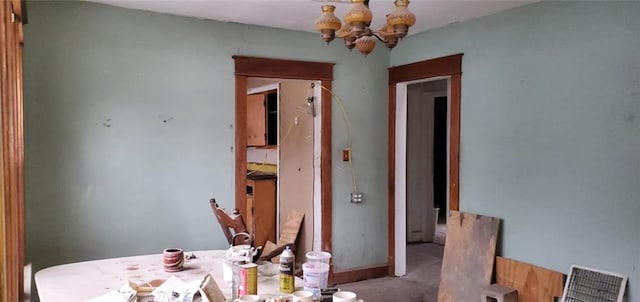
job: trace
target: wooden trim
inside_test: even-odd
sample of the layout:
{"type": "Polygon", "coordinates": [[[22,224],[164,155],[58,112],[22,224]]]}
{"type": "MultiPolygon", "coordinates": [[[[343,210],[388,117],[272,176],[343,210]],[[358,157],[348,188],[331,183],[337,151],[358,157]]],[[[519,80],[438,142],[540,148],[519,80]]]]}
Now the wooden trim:
{"type": "Polygon", "coordinates": [[[340,284],[359,281],[369,279],[382,277],[387,276],[389,269],[387,265],[382,266],[372,267],[339,272],[333,272],[333,278],[329,284],[340,284]]]}
{"type": "Polygon", "coordinates": [[[395,134],[396,126],[396,84],[390,85],[388,90],[389,92],[389,104],[388,108],[389,114],[388,137],[389,150],[388,155],[388,226],[388,239],[389,243],[388,252],[388,265],[389,275],[394,275],[395,271],[395,189],[395,151],[396,139],[395,134]]]}
{"type": "Polygon", "coordinates": [[[394,85],[401,82],[406,82],[440,76],[448,76],[461,73],[461,63],[463,54],[455,54],[449,56],[423,61],[413,63],[389,68],[389,83],[394,85]]]}
{"type": "Polygon", "coordinates": [[[246,196],[247,190],[246,186],[247,182],[247,112],[246,100],[247,93],[247,77],[245,76],[235,75],[235,146],[234,150],[235,154],[235,208],[239,210],[242,213],[246,213],[246,196]]]}
{"type": "Polygon", "coordinates": [[[396,105],[396,87],[398,83],[423,79],[440,76],[450,76],[450,114],[449,127],[450,131],[449,152],[449,210],[459,211],[459,165],[460,143],[460,123],[461,89],[462,53],[449,56],[389,68],[389,140],[388,153],[389,158],[388,175],[388,219],[389,223],[388,258],[389,275],[393,275],[395,271],[395,158],[396,105]]]}
{"type": "Polygon", "coordinates": [[[450,126],[450,139],[449,170],[449,209],[455,211],[459,211],[459,166],[460,144],[460,117],[461,95],[461,75],[460,73],[451,75],[450,85],[451,93],[450,126]]]}
{"type": "Polygon", "coordinates": [[[21,301],[23,293],[24,238],[24,154],[23,123],[22,44],[20,39],[22,24],[19,15],[12,20],[12,1],[0,1],[0,7],[0,142],[0,278],[0,302],[21,301]]]}
{"type": "MultiPolygon", "coordinates": [[[[236,159],[235,182],[235,207],[242,211],[243,207],[246,207],[246,152],[247,148],[246,141],[246,103],[247,81],[248,77],[260,77],[290,79],[321,80],[321,84],[328,89],[332,90],[333,63],[322,63],[234,56],[236,71],[236,92],[235,145],[236,159]]],[[[321,190],[321,249],[328,252],[332,252],[332,162],[331,158],[332,136],[332,94],[322,88],[321,117],[321,190]]]]}
{"type": "Polygon", "coordinates": [[[235,75],[240,75],[250,77],[283,78],[288,79],[321,80],[332,80],[333,74],[333,63],[313,62],[299,61],[276,59],[239,56],[233,56],[235,63],[235,75]]]}
{"type": "Polygon", "coordinates": [[[11,0],[12,4],[12,7],[14,14],[21,18],[22,16],[22,4],[21,0],[11,0]]]}

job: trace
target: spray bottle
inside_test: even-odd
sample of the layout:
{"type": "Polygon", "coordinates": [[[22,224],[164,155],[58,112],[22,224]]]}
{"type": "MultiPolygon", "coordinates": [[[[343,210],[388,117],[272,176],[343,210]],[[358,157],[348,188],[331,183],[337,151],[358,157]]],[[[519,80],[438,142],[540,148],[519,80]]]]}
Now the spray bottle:
{"type": "Polygon", "coordinates": [[[288,245],[280,256],[280,292],[285,293],[293,293],[295,289],[294,270],[295,272],[295,257],[294,253],[290,249],[288,245]]]}

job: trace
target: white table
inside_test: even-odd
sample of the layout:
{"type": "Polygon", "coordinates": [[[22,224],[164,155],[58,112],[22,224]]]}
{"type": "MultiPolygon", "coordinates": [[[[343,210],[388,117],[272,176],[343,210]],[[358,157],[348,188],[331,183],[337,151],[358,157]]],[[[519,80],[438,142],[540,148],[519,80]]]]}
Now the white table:
{"type": "MultiPolygon", "coordinates": [[[[211,274],[226,297],[231,297],[231,282],[223,281],[223,261],[226,250],[203,251],[185,252],[185,255],[195,254],[196,258],[186,261],[182,272],[168,273],[163,270],[162,254],[116,258],[82,262],[60,265],[42,269],[35,274],[35,281],[39,297],[41,302],[66,302],[83,301],[94,298],[106,293],[120,288],[129,280],[139,283],[144,282],[154,283],[158,280],[166,280],[173,275],[185,281],[201,280],[207,273],[211,274]]],[[[258,275],[258,294],[279,294],[279,276],[266,277],[258,275]]],[[[296,289],[303,289],[302,279],[296,278],[296,289]]]]}

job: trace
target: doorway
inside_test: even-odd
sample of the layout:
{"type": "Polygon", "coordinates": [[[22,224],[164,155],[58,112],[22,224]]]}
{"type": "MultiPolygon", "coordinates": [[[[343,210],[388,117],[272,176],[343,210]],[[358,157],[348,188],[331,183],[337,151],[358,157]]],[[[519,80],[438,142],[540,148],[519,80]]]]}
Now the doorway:
{"type": "Polygon", "coordinates": [[[439,80],[448,80],[448,116],[447,120],[448,132],[448,140],[446,190],[448,197],[448,210],[459,210],[459,161],[460,139],[460,107],[462,54],[448,56],[389,68],[389,180],[388,212],[389,228],[388,255],[389,275],[401,276],[406,274],[407,210],[406,198],[407,194],[407,103],[407,87],[411,84],[439,80]]]}
{"type": "MultiPolygon", "coordinates": [[[[264,246],[266,238],[275,242],[288,214],[293,210],[305,214],[301,230],[300,230],[297,249],[301,251],[300,257],[304,256],[304,251],[320,249],[321,239],[320,219],[315,219],[314,209],[320,208],[320,147],[320,126],[321,112],[315,108],[321,108],[320,82],[316,81],[249,77],[247,84],[247,120],[248,133],[247,140],[247,177],[255,182],[265,182],[276,185],[270,197],[275,198],[274,203],[262,201],[261,213],[255,213],[250,220],[254,222],[255,238],[254,242],[256,246],[264,246]],[[251,103],[256,98],[259,102],[251,103]]],[[[257,193],[252,192],[255,199],[257,193]]]]}
{"type": "Polygon", "coordinates": [[[443,244],[443,240],[446,233],[446,216],[448,205],[446,189],[447,151],[448,147],[447,140],[448,127],[447,123],[448,91],[448,79],[442,79],[415,83],[407,85],[406,145],[406,152],[407,162],[412,164],[406,166],[407,179],[406,184],[406,200],[407,216],[406,223],[408,244],[433,242],[443,244]]]}
{"type": "MultiPolygon", "coordinates": [[[[319,99],[324,100],[331,100],[330,90],[332,85],[333,63],[310,62],[274,59],[239,56],[233,56],[235,67],[236,90],[235,97],[235,145],[234,149],[236,170],[235,171],[235,206],[241,212],[246,212],[247,160],[247,91],[249,78],[269,78],[307,80],[316,81],[329,90],[318,91],[319,99]]],[[[317,139],[320,143],[314,143],[314,165],[319,166],[318,190],[313,193],[318,195],[319,205],[314,207],[314,221],[320,224],[314,230],[314,238],[319,238],[319,244],[314,244],[314,249],[332,252],[331,238],[332,212],[331,198],[332,194],[331,181],[331,101],[324,101],[319,106],[320,118],[315,121],[315,125],[321,133],[317,139]]]]}

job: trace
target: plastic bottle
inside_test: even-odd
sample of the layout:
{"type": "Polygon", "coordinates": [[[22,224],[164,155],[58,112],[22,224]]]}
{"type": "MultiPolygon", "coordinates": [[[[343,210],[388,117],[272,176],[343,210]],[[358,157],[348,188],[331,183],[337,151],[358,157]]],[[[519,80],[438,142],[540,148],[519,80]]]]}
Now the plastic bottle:
{"type": "Polygon", "coordinates": [[[280,292],[285,293],[293,293],[295,289],[294,270],[295,272],[295,256],[288,246],[287,246],[280,256],[280,292]]]}

